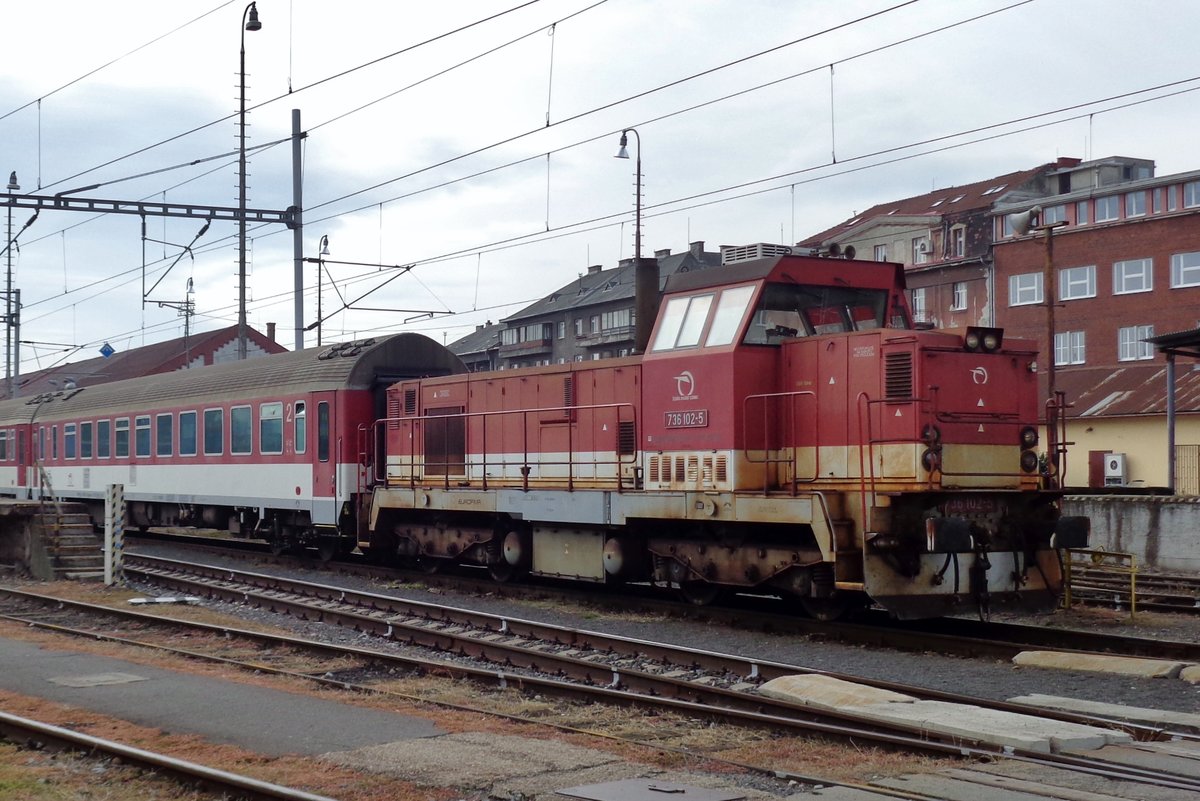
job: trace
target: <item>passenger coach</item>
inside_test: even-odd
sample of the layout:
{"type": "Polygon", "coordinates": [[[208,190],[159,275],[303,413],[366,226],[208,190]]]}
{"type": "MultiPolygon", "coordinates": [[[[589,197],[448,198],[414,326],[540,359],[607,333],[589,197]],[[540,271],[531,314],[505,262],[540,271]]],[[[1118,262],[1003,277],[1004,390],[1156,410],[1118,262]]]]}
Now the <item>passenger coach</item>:
{"type": "Polygon", "coordinates": [[[463,371],[462,363],[448,351],[420,334],[384,337],[91,386],[83,386],[0,402],[0,492],[19,498],[37,498],[47,494],[88,503],[94,520],[101,520],[107,485],[124,484],[129,526],[193,526],[217,528],[269,540],[277,549],[293,545],[320,545],[326,555],[354,545],[354,496],[362,487],[359,434],[385,412],[385,387],[401,379],[463,371]]]}

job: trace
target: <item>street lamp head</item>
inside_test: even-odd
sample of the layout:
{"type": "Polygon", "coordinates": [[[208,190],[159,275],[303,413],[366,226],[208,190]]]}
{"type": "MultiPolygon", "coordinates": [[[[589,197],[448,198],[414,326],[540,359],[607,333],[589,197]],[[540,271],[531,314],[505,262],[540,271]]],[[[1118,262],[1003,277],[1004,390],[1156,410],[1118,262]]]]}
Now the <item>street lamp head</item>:
{"type": "Polygon", "coordinates": [[[17,176],[14,170],[10,174],[9,182],[7,188],[9,192],[18,191],[21,189],[17,181],[17,176]]]}
{"type": "Polygon", "coordinates": [[[256,7],[256,3],[252,2],[248,8],[249,15],[248,20],[245,25],[245,30],[253,32],[261,29],[262,25],[259,19],[256,7]]]}
{"type": "Polygon", "coordinates": [[[615,156],[617,158],[628,159],[629,155],[627,149],[628,140],[626,131],[623,131],[619,143],[619,149],[615,156]]]}
{"type": "Polygon", "coordinates": [[[326,256],[330,255],[328,235],[322,235],[320,242],[320,247],[319,256],[326,256]]]}

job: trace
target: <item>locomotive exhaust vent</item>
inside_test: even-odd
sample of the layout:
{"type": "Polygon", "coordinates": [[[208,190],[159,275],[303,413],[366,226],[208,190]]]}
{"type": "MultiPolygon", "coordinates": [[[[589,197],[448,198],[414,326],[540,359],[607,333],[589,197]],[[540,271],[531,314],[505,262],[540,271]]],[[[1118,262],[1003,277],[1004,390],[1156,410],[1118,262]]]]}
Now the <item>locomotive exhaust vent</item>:
{"type": "Polygon", "coordinates": [[[911,352],[885,353],[885,398],[890,399],[909,399],[913,397],[914,391],[913,357],[911,352]]]}
{"type": "Polygon", "coordinates": [[[412,416],[416,415],[417,409],[417,393],[416,389],[410,388],[404,390],[404,416],[412,416]]]}
{"type": "Polygon", "coordinates": [[[619,455],[633,455],[636,451],[636,426],[634,421],[618,421],[618,442],[617,449],[619,455]]]}

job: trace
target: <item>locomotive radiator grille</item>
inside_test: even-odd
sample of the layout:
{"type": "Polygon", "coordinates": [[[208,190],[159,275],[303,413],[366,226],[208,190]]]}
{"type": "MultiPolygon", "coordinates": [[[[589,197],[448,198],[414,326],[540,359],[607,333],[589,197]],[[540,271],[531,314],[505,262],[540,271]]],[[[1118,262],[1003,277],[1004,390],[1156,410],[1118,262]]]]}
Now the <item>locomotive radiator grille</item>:
{"type": "Polygon", "coordinates": [[[724,454],[655,454],[648,457],[646,475],[648,484],[660,489],[681,488],[692,488],[713,489],[720,488],[728,482],[728,457],[724,454]]]}
{"type": "Polygon", "coordinates": [[[890,399],[912,398],[914,392],[913,355],[908,352],[885,353],[885,396],[890,399]]]}

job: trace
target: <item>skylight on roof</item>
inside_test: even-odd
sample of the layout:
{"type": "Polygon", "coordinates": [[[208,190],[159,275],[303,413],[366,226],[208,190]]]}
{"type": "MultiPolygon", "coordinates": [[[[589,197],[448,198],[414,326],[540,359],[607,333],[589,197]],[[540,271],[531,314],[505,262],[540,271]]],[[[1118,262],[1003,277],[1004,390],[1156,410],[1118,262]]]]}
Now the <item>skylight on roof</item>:
{"type": "Polygon", "coordinates": [[[940,205],[944,202],[945,202],[945,198],[942,198],[935,201],[931,204],[931,207],[936,207],[940,205]]]}
{"type": "Polygon", "coordinates": [[[893,209],[887,212],[887,214],[888,216],[893,215],[896,213],[897,209],[893,209]]]}
{"type": "Polygon", "coordinates": [[[856,217],[845,224],[848,226],[852,226],[860,222],[861,218],[862,217],[856,217]]]}
{"type": "Polygon", "coordinates": [[[1006,184],[996,186],[992,187],[983,192],[983,195],[988,195],[1000,192],[1006,188],[1006,184]]]}
{"type": "Polygon", "coordinates": [[[949,201],[951,203],[956,203],[962,200],[965,196],[960,194],[949,201]]]}

